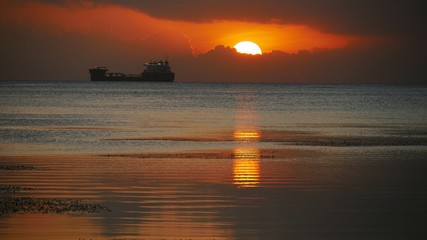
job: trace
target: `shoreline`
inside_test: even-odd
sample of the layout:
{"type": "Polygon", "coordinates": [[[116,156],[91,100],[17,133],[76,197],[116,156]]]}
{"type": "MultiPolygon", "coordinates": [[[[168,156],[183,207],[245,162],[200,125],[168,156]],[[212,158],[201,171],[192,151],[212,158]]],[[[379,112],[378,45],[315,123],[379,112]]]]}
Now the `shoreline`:
{"type": "Polygon", "coordinates": [[[423,147],[417,152],[406,146],[401,152],[392,147],[353,147],[349,148],[323,147],[301,147],[294,149],[247,149],[215,150],[161,153],[133,153],[104,155],[96,154],[64,154],[28,156],[0,156],[0,170],[0,186],[8,185],[3,192],[11,192],[12,198],[0,199],[7,209],[0,210],[0,223],[11,224],[4,230],[12,232],[11,236],[28,235],[30,239],[54,232],[58,234],[58,239],[72,239],[76,235],[94,239],[131,239],[135,238],[156,239],[165,231],[169,231],[170,237],[164,239],[199,239],[209,232],[216,240],[228,236],[228,232],[213,232],[226,226],[241,239],[262,238],[264,229],[273,228],[278,231],[276,236],[291,236],[290,231],[304,235],[308,229],[317,234],[327,234],[332,239],[341,239],[351,233],[356,240],[368,233],[384,236],[410,231],[416,233],[417,220],[406,221],[410,217],[421,217],[425,215],[424,199],[426,195],[424,189],[427,149],[423,147]],[[346,231],[329,231],[329,226],[335,226],[346,231]],[[53,221],[61,219],[67,224],[60,225],[53,221]],[[43,221],[35,227],[33,218],[43,221]],[[77,226],[83,223],[88,227],[83,230],[77,226]],[[117,226],[125,230],[119,232],[117,226]],[[92,229],[102,229],[99,233],[92,229]],[[373,229],[366,226],[379,226],[373,229]],[[151,237],[145,237],[148,231],[151,237]]]}

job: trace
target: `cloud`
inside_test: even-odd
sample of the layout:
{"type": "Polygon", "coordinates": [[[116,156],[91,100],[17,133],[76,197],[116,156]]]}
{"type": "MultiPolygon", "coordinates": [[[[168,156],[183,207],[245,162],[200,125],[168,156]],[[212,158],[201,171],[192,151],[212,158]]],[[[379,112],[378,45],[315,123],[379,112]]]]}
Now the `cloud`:
{"type": "Polygon", "coordinates": [[[157,18],[189,21],[194,22],[207,22],[219,20],[248,21],[266,23],[298,24],[307,25],[329,33],[351,35],[426,36],[426,23],[424,1],[418,0],[411,1],[395,0],[349,0],[345,1],[339,0],[327,0],[323,1],[303,0],[298,1],[288,0],[270,0],[256,1],[236,0],[232,1],[226,0],[174,0],[152,1],[126,0],[97,0],[96,3],[110,3],[132,7],[157,18]]]}
{"type": "Polygon", "coordinates": [[[425,49],[410,50],[406,45],[381,43],[382,45],[368,46],[358,44],[347,48],[339,49],[320,49],[314,52],[302,51],[296,54],[290,54],[278,51],[258,56],[248,56],[239,54],[232,48],[220,46],[205,54],[200,55],[194,58],[191,69],[179,69],[182,81],[233,82],[260,82],[283,83],[346,83],[415,84],[423,84],[427,78],[427,70],[424,66],[425,62],[422,52],[426,52],[425,49]]]}
{"type": "MultiPolygon", "coordinates": [[[[345,1],[339,0],[327,0],[323,1],[303,0],[296,1],[290,0],[266,0],[258,1],[236,0],[173,0],[151,1],[129,0],[39,0],[37,1],[60,5],[77,5],[89,8],[102,5],[112,5],[129,7],[158,19],[177,20],[191,22],[238,21],[264,23],[274,23],[309,26],[327,33],[349,35],[405,37],[412,38],[427,36],[425,10],[424,1],[420,0],[407,1],[401,0],[349,0],[345,1]]],[[[18,0],[14,2],[33,2],[38,0],[18,0]]]]}

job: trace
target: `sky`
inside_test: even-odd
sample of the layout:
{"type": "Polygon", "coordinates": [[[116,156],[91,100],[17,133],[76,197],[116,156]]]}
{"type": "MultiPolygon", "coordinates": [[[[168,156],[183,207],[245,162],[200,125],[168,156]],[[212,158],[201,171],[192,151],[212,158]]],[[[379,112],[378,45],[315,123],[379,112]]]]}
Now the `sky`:
{"type": "Polygon", "coordinates": [[[427,22],[423,1],[369,0],[301,0],[297,1],[279,0],[250,1],[246,0],[166,0],[160,1],[128,0],[0,0],[0,80],[89,80],[88,68],[96,66],[107,66],[112,72],[138,73],[143,70],[143,64],[151,60],[169,59],[178,82],[240,82],[279,83],[358,83],[425,84],[427,77],[427,62],[426,58],[427,22]],[[259,45],[264,54],[254,56],[237,53],[233,46],[241,41],[252,41],[259,45]]]}

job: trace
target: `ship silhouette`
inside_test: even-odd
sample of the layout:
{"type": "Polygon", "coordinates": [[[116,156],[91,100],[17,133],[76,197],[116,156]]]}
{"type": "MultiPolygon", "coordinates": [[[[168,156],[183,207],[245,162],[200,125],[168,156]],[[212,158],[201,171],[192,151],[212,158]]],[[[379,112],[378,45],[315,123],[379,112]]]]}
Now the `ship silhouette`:
{"type": "Polygon", "coordinates": [[[91,77],[91,81],[120,81],[155,82],[173,82],[175,77],[175,73],[171,71],[170,63],[166,60],[167,61],[153,61],[144,64],[145,68],[141,74],[127,74],[121,73],[107,72],[109,71],[107,67],[98,67],[90,69],[89,70],[91,77]]]}

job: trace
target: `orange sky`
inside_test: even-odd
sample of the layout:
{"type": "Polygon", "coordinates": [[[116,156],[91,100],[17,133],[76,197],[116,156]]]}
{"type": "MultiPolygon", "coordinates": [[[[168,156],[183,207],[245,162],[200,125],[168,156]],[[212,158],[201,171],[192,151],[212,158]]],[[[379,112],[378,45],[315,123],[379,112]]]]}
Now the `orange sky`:
{"type": "Polygon", "coordinates": [[[316,48],[343,48],[355,37],[323,33],[305,25],[290,25],[275,23],[260,23],[237,21],[215,21],[202,23],[183,21],[158,19],[136,10],[115,5],[95,5],[89,2],[79,3],[69,3],[65,5],[54,5],[38,2],[28,2],[21,4],[6,3],[2,3],[3,14],[2,18],[19,24],[28,26],[37,31],[46,31],[53,34],[72,33],[78,33],[86,35],[97,35],[115,37],[125,42],[143,40],[161,31],[173,31],[185,37],[193,50],[193,55],[203,54],[218,45],[233,46],[240,41],[248,40],[257,43],[265,53],[277,50],[294,53],[300,50],[310,50],[316,48]]]}
{"type": "Polygon", "coordinates": [[[424,82],[426,73],[424,60],[426,55],[425,38],[427,33],[424,29],[419,4],[393,3],[385,6],[379,2],[354,1],[350,3],[338,0],[324,1],[286,1],[266,0],[261,2],[240,0],[230,1],[223,0],[149,1],[91,0],[22,0],[16,1],[0,0],[0,68],[2,80],[88,80],[88,68],[95,66],[107,66],[112,72],[137,73],[143,70],[143,62],[168,58],[179,82],[283,82],[290,83],[390,83],[424,82]],[[257,43],[266,54],[259,56],[244,56],[229,48],[241,41],[251,41],[257,43]]]}

